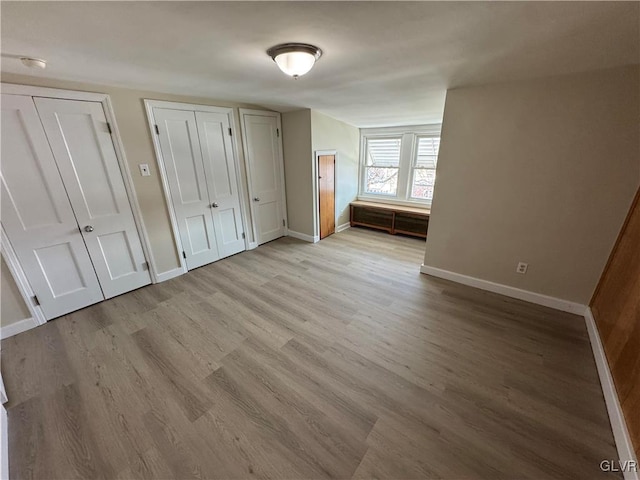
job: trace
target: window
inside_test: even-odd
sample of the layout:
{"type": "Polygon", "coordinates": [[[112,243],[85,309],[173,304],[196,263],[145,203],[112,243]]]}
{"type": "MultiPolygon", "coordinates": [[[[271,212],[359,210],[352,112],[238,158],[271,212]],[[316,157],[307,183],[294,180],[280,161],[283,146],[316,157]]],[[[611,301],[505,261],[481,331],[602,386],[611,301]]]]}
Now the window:
{"type": "Polygon", "coordinates": [[[397,192],[398,174],[400,163],[400,154],[402,137],[396,138],[372,138],[367,140],[366,145],[365,182],[365,193],[396,196],[397,192]]]}
{"type": "Polygon", "coordinates": [[[414,158],[410,198],[424,200],[431,202],[433,195],[437,158],[440,140],[439,137],[418,137],[414,158]]]}
{"type": "Polygon", "coordinates": [[[358,196],[365,199],[377,199],[390,202],[430,204],[433,197],[436,167],[440,140],[440,125],[412,127],[398,127],[362,130],[361,182],[358,196]]]}

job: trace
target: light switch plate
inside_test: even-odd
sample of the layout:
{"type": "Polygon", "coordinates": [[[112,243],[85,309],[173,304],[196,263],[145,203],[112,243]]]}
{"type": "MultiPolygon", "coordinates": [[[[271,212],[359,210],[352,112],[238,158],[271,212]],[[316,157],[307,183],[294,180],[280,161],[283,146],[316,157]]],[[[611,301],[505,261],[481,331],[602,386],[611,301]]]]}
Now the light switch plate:
{"type": "Polygon", "coordinates": [[[139,168],[141,176],[150,176],[149,164],[139,164],[139,168]]]}

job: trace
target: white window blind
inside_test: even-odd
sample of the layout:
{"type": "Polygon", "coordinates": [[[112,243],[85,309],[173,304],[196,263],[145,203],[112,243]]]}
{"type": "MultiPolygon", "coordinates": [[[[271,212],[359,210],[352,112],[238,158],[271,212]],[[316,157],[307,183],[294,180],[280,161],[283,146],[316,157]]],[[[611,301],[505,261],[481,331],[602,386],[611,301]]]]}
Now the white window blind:
{"type": "Polygon", "coordinates": [[[397,192],[398,177],[398,173],[400,165],[400,158],[402,138],[398,137],[395,138],[372,138],[367,140],[366,145],[365,192],[370,194],[389,195],[395,196],[397,192]]]}
{"type": "Polygon", "coordinates": [[[410,197],[413,199],[419,199],[428,201],[432,201],[435,182],[435,174],[440,141],[439,137],[419,137],[417,140],[415,160],[413,165],[411,190],[410,197]]]}
{"type": "Polygon", "coordinates": [[[367,139],[367,165],[379,167],[399,167],[400,158],[401,138],[380,138],[376,139],[367,139]]]}
{"type": "Polygon", "coordinates": [[[436,166],[440,140],[438,137],[420,137],[418,140],[415,167],[431,168],[435,170],[436,166]]]}

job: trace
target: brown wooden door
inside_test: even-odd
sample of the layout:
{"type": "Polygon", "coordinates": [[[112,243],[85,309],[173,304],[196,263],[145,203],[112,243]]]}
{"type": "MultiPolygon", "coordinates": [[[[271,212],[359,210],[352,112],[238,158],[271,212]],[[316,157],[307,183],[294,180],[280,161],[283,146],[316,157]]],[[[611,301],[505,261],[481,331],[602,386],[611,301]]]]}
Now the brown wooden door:
{"type": "Polygon", "coordinates": [[[640,282],[640,190],[638,190],[622,229],[591,301],[591,307],[604,348],[616,389],[636,455],[640,457],[640,416],[637,409],[640,404],[640,384],[638,380],[640,361],[640,282]]]}
{"type": "Polygon", "coordinates": [[[320,224],[320,240],[335,232],[335,155],[319,155],[318,160],[319,210],[320,224]]]}

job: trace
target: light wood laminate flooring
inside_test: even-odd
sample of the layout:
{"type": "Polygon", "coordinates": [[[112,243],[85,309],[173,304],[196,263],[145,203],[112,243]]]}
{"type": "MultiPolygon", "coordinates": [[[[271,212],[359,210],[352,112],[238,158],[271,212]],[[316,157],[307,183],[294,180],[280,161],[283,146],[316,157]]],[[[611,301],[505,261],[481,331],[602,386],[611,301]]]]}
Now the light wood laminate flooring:
{"type": "Polygon", "coordinates": [[[8,393],[10,468],[11,478],[61,479],[84,478],[236,478],[313,479],[514,478],[614,478],[600,471],[601,460],[618,458],[583,318],[419,274],[426,242],[353,227],[313,245],[286,237],[163,283],[149,286],[65,316],[37,328],[2,341],[2,372],[8,393]]]}

